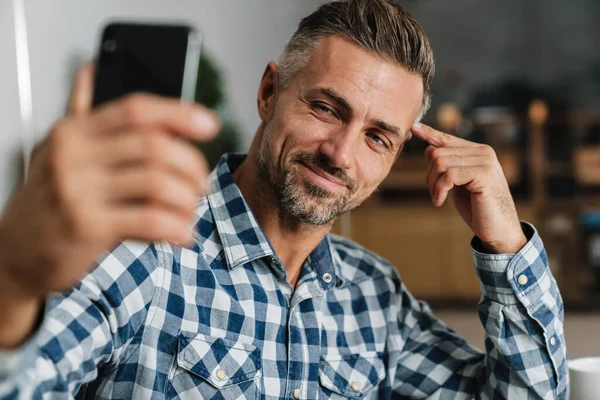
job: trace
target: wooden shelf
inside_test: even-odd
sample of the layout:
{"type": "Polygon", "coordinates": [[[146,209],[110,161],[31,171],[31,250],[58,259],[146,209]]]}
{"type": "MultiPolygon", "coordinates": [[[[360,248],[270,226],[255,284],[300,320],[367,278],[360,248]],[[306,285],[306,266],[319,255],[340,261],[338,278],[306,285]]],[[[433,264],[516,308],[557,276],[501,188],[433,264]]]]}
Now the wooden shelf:
{"type": "Polygon", "coordinates": [[[600,185],[600,145],[598,146],[581,146],[574,151],[574,174],[576,179],[583,185],[600,185]]]}

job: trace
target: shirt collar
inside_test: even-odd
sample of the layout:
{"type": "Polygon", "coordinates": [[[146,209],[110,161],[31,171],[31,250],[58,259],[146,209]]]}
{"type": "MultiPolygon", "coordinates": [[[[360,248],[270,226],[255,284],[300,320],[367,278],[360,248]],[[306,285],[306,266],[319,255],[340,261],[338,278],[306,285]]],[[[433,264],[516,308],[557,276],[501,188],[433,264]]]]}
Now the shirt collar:
{"type": "Polygon", "coordinates": [[[332,234],[327,234],[311,254],[310,257],[316,267],[316,271],[323,285],[323,289],[330,289],[334,287],[341,287],[353,280],[344,273],[343,263],[341,257],[332,241],[332,234]],[[323,281],[323,276],[327,273],[331,274],[334,278],[330,285],[323,281]]]}
{"type": "MultiPolygon", "coordinates": [[[[221,240],[228,266],[231,270],[250,261],[269,256],[275,256],[274,250],[248,205],[233,178],[232,174],[246,158],[246,154],[234,153],[227,153],[222,157],[209,177],[210,191],[207,196],[218,234],[221,240]]],[[[311,253],[309,258],[325,288],[329,288],[342,283],[341,270],[341,260],[331,243],[329,235],[326,235],[316,248],[311,253]],[[322,279],[328,272],[334,279],[330,283],[322,279]]]]}
{"type": "Polygon", "coordinates": [[[221,240],[227,263],[231,270],[236,267],[263,257],[274,255],[274,251],[268,239],[259,225],[234,180],[232,173],[245,159],[247,155],[231,153],[224,155],[210,175],[209,180],[210,190],[207,196],[218,234],[221,240]]]}

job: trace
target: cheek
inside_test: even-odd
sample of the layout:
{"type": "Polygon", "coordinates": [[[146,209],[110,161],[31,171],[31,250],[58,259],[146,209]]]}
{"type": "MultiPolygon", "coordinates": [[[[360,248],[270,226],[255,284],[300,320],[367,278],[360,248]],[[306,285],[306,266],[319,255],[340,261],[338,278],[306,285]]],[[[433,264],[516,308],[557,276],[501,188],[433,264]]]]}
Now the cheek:
{"type": "Polygon", "coordinates": [[[272,166],[280,170],[284,169],[293,155],[299,152],[316,152],[318,147],[319,139],[319,132],[318,128],[298,119],[292,118],[277,118],[278,116],[270,121],[265,127],[264,133],[263,146],[267,147],[268,156],[272,161],[272,166]]]}
{"type": "Polygon", "coordinates": [[[359,166],[357,170],[357,182],[359,189],[359,191],[370,195],[387,176],[393,163],[393,160],[388,160],[389,157],[382,157],[378,156],[371,156],[371,160],[358,163],[359,166]]]}
{"type": "Polygon", "coordinates": [[[333,124],[322,121],[318,119],[306,110],[302,109],[298,110],[290,108],[289,112],[283,114],[281,120],[281,130],[286,142],[293,146],[298,146],[307,147],[326,139],[331,132],[335,127],[333,124]]]}
{"type": "Polygon", "coordinates": [[[324,128],[319,124],[314,122],[316,119],[310,115],[303,115],[292,111],[286,112],[282,110],[273,114],[271,119],[266,123],[263,133],[263,151],[269,152],[269,156],[279,168],[284,168],[286,161],[295,153],[299,151],[315,151],[321,138],[326,135],[324,128]]]}

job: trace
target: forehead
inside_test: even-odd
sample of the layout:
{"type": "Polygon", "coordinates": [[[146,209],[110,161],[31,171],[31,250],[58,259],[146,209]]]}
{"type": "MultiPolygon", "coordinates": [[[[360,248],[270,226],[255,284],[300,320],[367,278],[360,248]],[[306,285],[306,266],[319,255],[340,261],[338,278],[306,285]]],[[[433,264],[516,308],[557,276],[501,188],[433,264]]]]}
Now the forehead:
{"type": "Polygon", "coordinates": [[[374,112],[394,115],[395,123],[410,126],[418,116],[421,110],[423,97],[423,82],[421,77],[407,71],[404,67],[387,61],[373,53],[360,48],[349,40],[339,36],[332,36],[324,40],[316,46],[305,70],[299,76],[302,89],[310,89],[316,87],[330,87],[346,99],[355,111],[374,112]]]}

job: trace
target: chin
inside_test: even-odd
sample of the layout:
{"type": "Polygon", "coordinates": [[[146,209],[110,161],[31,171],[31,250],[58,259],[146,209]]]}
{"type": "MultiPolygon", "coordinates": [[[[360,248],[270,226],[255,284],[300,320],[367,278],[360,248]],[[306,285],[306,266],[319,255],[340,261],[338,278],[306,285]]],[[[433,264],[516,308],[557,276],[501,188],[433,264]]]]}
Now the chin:
{"type": "Polygon", "coordinates": [[[347,200],[344,196],[336,196],[328,192],[324,191],[327,195],[320,196],[315,194],[312,188],[309,192],[304,187],[301,193],[296,192],[293,196],[286,196],[284,205],[288,213],[302,222],[314,226],[321,226],[329,224],[337,217],[348,211],[347,200]]]}

